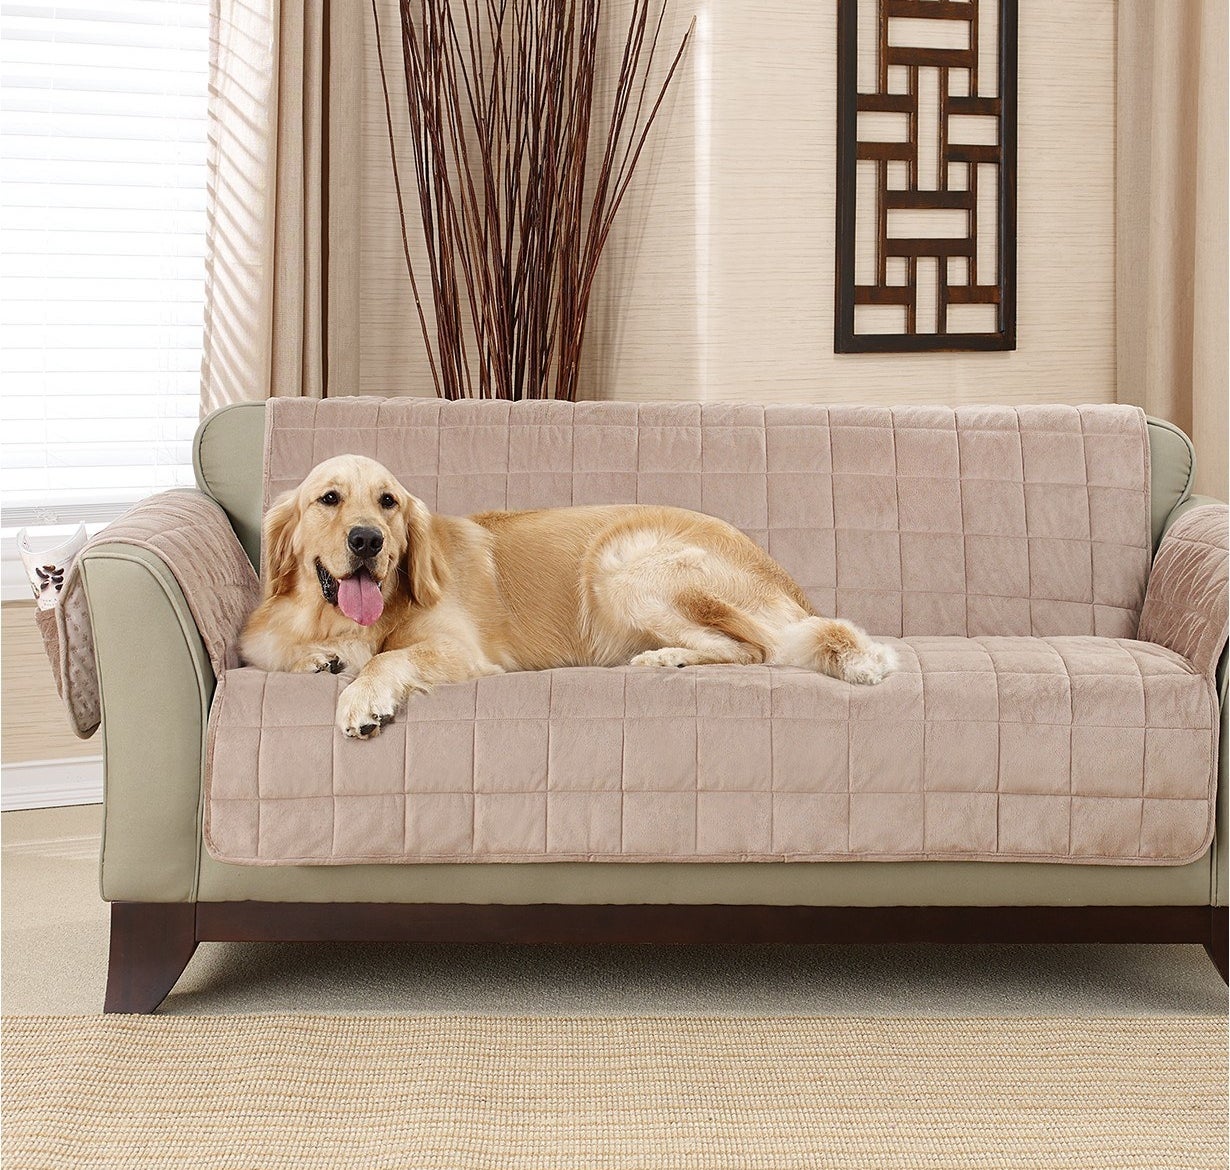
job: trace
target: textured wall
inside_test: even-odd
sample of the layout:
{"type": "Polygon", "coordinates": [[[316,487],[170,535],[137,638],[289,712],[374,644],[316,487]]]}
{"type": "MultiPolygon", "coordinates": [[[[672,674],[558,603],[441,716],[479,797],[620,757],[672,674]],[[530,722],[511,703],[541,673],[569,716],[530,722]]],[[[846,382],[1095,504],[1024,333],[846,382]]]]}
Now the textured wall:
{"type": "MultiPolygon", "coordinates": [[[[673,0],[667,35],[677,38],[695,12],[697,35],[608,246],[590,325],[585,395],[627,398],[764,398],[824,401],[939,402],[1114,401],[1114,349],[1114,211],[1115,9],[1113,0],[1022,0],[1020,17],[1018,350],[1012,353],[949,355],[834,355],[832,346],[834,278],[836,4],[807,0],[673,0]]],[[[365,82],[361,389],[369,394],[431,392],[416,321],[413,317],[389,177],[388,148],[373,39],[365,82]]],[[[401,90],[395,4],[382,0],[386,55],[395,105],[401,90]]],[[[409,218],[418,216],[413,194],[407,193],[409,218]]],[[[607,5],[612,22],[626,8],[607,5]]]]}

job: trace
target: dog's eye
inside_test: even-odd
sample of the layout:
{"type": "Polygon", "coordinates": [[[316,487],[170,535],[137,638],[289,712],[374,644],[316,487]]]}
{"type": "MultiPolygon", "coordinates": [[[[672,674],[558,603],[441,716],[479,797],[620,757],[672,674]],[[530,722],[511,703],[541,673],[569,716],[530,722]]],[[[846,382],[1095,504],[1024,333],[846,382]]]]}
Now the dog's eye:
{"type": "Polygon", "coordinates": [[[326,506],[331,507],[337,506],[340,502],[340,494],[335,490],[329,490],[319,498],[319,502],[326,506]]]}
{"type": "Polygon", "coordinates": [[[393,508],[397,506],[397,500],[391,493],[385,493],[381,495],[379,502],[382,508],[389,509],[393,508]]]}

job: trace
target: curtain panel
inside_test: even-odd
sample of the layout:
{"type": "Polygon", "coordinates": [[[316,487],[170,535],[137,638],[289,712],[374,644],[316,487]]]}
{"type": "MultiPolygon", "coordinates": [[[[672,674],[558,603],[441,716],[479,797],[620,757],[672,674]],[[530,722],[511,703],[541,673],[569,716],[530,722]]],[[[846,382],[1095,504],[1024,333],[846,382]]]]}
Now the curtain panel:
{"type": "Polygon", "coordinates": [[[1118,8],[1116,230],[1117,373],[1118,397],[1174,422],[1192,436],[1198,456],[1196,490],[1223,499],[1227,494],[1228,361],[1227,354],[1227,8],[1225,0],[1121,0],[1118,8]]]}
{"type": "Polygon", "coordinates": [[[202,412],[230,403],[279,396],[325,397],[332,393],[354,393],[358,378],[358,142],[354,129],[359,119],[364,8],[345,0],[213,0],[211,14],[205,323],[202,365],[202,412]]]}

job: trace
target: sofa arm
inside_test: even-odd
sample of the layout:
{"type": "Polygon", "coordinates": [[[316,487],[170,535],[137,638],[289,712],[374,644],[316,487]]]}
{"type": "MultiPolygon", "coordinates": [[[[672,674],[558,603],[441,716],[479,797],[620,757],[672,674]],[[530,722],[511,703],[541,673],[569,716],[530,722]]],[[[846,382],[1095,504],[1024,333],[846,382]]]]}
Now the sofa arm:
{"type": "Polygon", "coordinates": [[[1166,531],[1151,570],[1138,631],[1138,639],[1163,645],[1188,659],[1196,669],[1210,676],[1214,674],[1230,628],[1230,581],[1228,577],[1228,557],[1230,553],[1230,507],[1215,503],[1196,506],[1184,512],[1166,531]]]}
{"type": "Polygon", "coordinates": [[[81,555],[76,567],[88,606],[105,756],[105,803],[101,877],[103,897],[109,900],[182,901],[194,899],[199,851],[202,750],[217,673],[234,663],[239,631],[260,593],[255,574],[222,511],[201,492],[177,490],[145,501],[96,537],[81,555]]]}
{"type": "Polygon", "coordinates": [[[93,550],[81,563],[82,580],[92,609],[105,762],[103,835],[100,872],[102,897],[110,901],[188,901],[195,896],[202,780],[203,743],[216,677],[180,587],[164,563],[146,550],[115,544],[93,550]]]}
{"type": "Polygon", "coordinates": [[[1214,673],[1220,709],[1216,818],[1210,877],[1210,905],[1224,907],[1230,898],[1230,710],[1227,700],[1226,608],[1227,530],[1230,508],[1209,497],[1193,495],[1176,504],[1167,517],[1149,581],[1138,637],[1161,643],[1185,655],[1207,673],[1214,673]],[[1202,594],[1205,606],[1195,604],[1202,594]],[[1219,579],[1222,596],[1217,597],[1219,579]]]}

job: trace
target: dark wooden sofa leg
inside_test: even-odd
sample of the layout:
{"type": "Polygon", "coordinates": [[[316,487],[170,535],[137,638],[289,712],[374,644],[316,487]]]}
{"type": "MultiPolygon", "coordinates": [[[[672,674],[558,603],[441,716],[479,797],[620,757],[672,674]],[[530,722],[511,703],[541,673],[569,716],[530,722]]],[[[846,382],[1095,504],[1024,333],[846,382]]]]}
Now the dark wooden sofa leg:
{"type": "Polygon", "coordinates": [[[1230,983],[1230,974],[1228,970],[1230,955],[1230,907],[1213,907],[1210,911],[1210,938],[1205,944],[1205,948],[1224,982],[1230,983]]]}
{"type": "Polygon", "coordinates": [[[116,902],[111,905],[110,950],[104,1013],[149,1013],[154,1011],[170,991],[192,956],[197,946],[195,903],[138,903],[116,902]]]}

